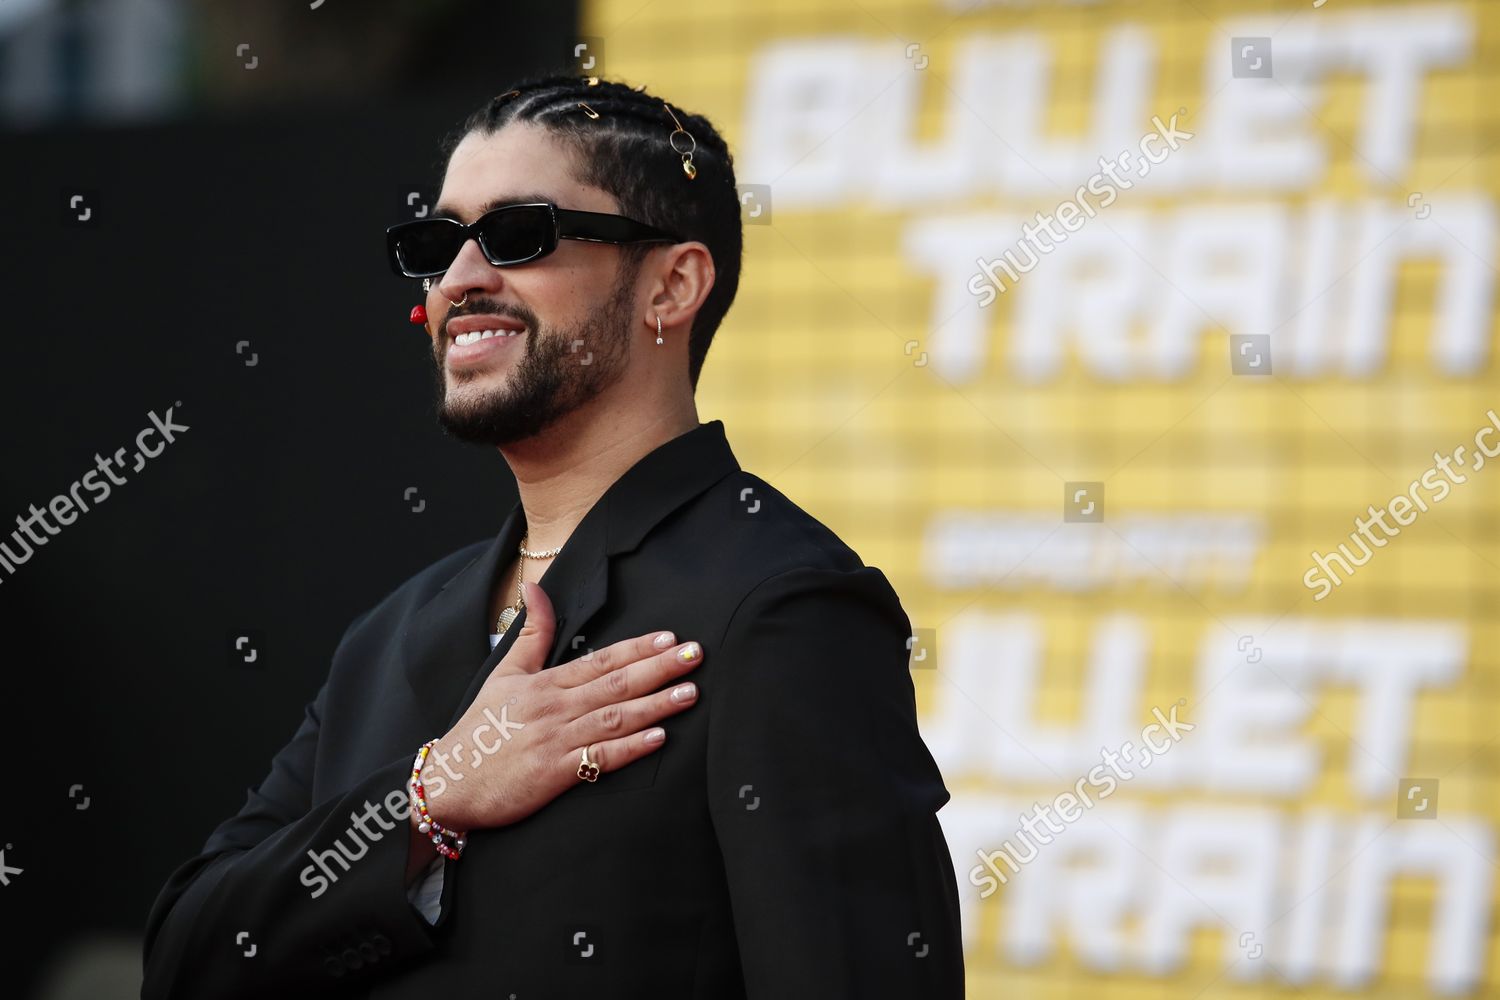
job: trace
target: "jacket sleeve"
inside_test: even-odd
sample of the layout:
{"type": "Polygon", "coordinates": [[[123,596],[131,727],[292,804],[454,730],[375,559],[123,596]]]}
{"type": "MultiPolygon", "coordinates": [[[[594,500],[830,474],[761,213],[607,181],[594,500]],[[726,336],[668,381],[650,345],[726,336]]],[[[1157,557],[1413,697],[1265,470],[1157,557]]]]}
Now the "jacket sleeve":
{"type": "Polygon", "coordinates": [[[720,670],[709,700],[708,796],[728,881],[747,994],[752,1000],[842,997],[960,1000],[965,993],[956,875],[936,813],[950,796],[918,731],[913,687],[908,671],[909,620],[883,573],[873,566],[844,570],[797,567],[763,581],[739,604],[718,650],[720,670]]]}
{"type": "Polygon", "coordinates": [[[410,839],[404,807],[385,804],[404,803],[411,758],[393,759],[344,792],[318,804],[311,801],[313,762],[330,685],[325,681],[291,741],[274,756],[268,776],[249,792],[245,805],[211,834],[202,852],[173,872],[151,909],[145,930],[143,1000],[210,999],[278,996],[329,996],[368,985],[405,961],[435,950],[435,932],[409,900],[404,880],[410,839]]]}

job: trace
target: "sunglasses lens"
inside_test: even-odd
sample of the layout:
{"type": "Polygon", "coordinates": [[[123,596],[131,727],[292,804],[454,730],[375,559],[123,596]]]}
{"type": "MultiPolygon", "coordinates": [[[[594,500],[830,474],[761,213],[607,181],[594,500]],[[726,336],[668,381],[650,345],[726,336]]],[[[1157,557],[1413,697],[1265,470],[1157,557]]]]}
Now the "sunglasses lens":
{"type": "Polygon", "coordinates": [[[501,265],[529,261],[545,254],[555,247],[555,235],[551,215],[545,207],[529,206],[513,206],[492,213],[483,220],[480,227],[480,242],[487,258],[492,264],[501,265]]]}
{"type": "Polygon", "coordinates": [[[458,227],[444,220],[429,220],[424,222],[410,224],[401,230],[395,241],[395,250],[401,267],[405,273],[416,276],[424,276],[443,271],[449,267],[458,254],[460,233],[458,227]]]}

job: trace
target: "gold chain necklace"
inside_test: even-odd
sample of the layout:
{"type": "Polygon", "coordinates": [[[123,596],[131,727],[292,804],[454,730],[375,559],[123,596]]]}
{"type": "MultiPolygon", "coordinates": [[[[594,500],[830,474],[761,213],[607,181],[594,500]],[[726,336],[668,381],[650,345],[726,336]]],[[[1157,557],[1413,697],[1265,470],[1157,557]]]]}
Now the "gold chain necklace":
{"type": "MultiPolygon", "coordinates": [[[[496,623],[496,631],[502,637],[524,607],[524,593],[522,587],[524,564],[518,568],[517,583],[517,598],[514,604],[502,609],[496,623]]],[[[526,549],[525,544],[528,536],[524,535],[517,550],[523,559],[542,559],[554,557],[562,550],[562,545],[549,550],[533,552],[526,549]]]]}

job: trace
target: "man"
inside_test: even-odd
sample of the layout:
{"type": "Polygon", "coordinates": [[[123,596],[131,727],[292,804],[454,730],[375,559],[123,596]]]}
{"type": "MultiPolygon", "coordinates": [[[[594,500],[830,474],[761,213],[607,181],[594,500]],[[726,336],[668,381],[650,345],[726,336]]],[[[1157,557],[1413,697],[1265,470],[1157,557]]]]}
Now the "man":
{"type": "Polygon", "coordinates": [[[174,873],[150,913],[145,946],[145,998],[360,996],[364,997],[961,998],[964,986],[956,882],[936,813],[949,796],[918,732],[906,651],[910,624],[885,576],[764,481],[740,469],[718,420],[700,424],[692,397],[708,347],[736,289],[742,242],[731,155],[709,122],[638,90],[605,81],[555,77],[526,81],[480,108],[449,140],[437,218],[391,227],[392,266],[428,284],[421,320],[432,337],[442,423],[454,436],[497,447],[516,476],[520,498],[495,537],[456,552],[413,577],[349,626],[305,721],[238,814],[215,830],[201,854],[174,873]]]}

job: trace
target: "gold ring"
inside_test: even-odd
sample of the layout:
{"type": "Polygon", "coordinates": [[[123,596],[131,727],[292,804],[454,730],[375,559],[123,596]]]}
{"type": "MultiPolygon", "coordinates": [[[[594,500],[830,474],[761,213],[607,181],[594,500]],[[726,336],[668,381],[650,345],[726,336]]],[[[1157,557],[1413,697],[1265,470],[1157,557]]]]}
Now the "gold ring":
{"type": "Polygon", "coordinates": [[[449,299],[450,303],[453,307],[459,307],[465,304],[467,299],[467,295],[466,291],[462,299],[456,303],[449,299]]]}
{"type": "Polygon", "coordinates": [[[581,761],[577,773],[579,778],[592,783],[596,781],[599,775],[599,768],[596,762],[590,760],[588,752],[589,747],[585,746],[582,751],[581,761]]]}

